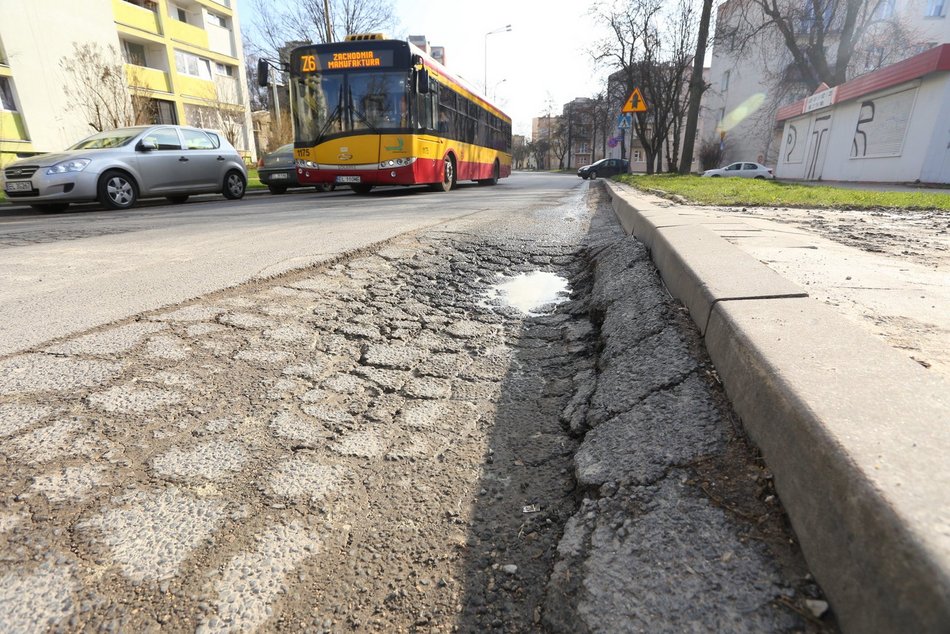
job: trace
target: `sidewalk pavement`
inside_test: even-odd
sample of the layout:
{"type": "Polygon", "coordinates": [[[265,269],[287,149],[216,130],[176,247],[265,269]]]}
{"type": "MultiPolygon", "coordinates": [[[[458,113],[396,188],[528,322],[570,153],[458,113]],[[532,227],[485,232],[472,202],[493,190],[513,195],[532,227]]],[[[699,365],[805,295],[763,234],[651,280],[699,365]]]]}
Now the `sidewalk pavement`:
{"type": "Polygon", "coordinates": [[[768,220],[728,217],[707,209],[676,205],[615,183],[606,183],[614,208],[626,230],[645,243],[671,294],[684,303],[705,338],[706,347],[738,415],[775,475],[775,484],[811,569],[827,594],[845,632],[945,631],[950,611],[950,380],[910,359],[811,294],[812,287],[794,283],[785,276],[826,281],[845,272],[875,290],[861,289],[883,308],[907,303],[910,311],[927,309],[937,320],[950,317],[950,292],[940,271],[924,282],[882,265],[880,259],[859,256],[862,252],[768,220]],[[915,283],[926,289],[925,302],[912,302],[915,283]]]}

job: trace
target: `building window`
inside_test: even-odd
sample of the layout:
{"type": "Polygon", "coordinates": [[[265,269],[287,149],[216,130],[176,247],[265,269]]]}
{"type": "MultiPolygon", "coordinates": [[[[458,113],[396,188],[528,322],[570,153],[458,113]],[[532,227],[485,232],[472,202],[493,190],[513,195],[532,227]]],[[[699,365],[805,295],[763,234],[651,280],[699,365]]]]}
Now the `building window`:
{"type": "Polygon", "coordinates": [[[881,0],[875,15],[876,19],[888,19],[894,16],[895,10],[895,0],[881,0]]]}
{"type": "Polygon", "coordinates": [[[729,88],[730,74],[732,73],[727,69],[722,76],[721,89],[724,93],[729,88]]]}
{"type": "Polygon", "coordinates": [[[123,0],[126,2],[146,9],[154,12],[157,11],[157,3],[152,0],[123,0]]]}
{"type": "Polygon", "coordinates": [[[13,98],[13,94],[10,80],[6,77],[0,77],[0,110],[13,111],[17,110],[15,102],[13,98]]]}
{"type": "Polygon", "coordinates": [[[233,77],[234,73],[234,67],[229,65],[219,63],[215,62],[215,70],[218,75],[223,75],[233,77]]]}
{"type": "Polygon", "coordinates": [[[924,17],[943,17],[944,8],[945,4],[945,0],[928,0],[927,9],[924,17]]]}
{"type": "Polygon", "coordinates": [[[208,12],[207,15],[207,19],[209,23],[222,28],[228,28],[227,19],[224,17],[214,13],[208,12]]]}
{"type": "Polygon", "coordinates": [[[633,150],[632,155],[633,162],[641,162],[641,151],[639,150],[633,150]]]}
{"type": "Polygon", "coordinates": [[[202,79],[211,80],[210,61],[185,52],[175,50],[176,70],[181,74],[197,77],[202,79]]]}
{"type": "Polygon", "coordinates": [[[124,61],[129,64],[140,66],[147,66],[145,49],[143,45],[138,43],[123,40],[122,44],[124,61]]]}

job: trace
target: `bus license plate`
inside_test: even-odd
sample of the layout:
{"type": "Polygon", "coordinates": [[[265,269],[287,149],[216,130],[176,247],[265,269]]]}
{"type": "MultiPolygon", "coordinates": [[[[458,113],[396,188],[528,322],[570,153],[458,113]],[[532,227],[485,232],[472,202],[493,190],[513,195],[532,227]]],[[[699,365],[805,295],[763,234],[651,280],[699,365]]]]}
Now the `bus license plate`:
{"type": "Polygon", "coordinates": [[[32,191],[32,182],[7,182],[5,186],[5,190],[9,192],[27,192],[32,191]]]}
{"type": "Polygon", "coordinates": [[[361,176],[336,176],[336,183],[361,183],[361,176]]]}

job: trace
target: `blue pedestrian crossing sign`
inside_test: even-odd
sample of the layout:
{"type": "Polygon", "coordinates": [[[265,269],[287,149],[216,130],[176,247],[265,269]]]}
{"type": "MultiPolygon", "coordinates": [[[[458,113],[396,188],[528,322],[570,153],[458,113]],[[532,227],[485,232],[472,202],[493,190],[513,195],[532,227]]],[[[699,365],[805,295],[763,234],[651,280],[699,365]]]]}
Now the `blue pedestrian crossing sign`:
{"type": "Polygon", "coordinates": [[[617,125],[618,129],[628,129],[632,127],[632,114],[626,113],[621,113],[618,117],[618,121],[617,125]]]}
{"type": "Polygon", "coordinates": [[[635,87],[622,109],[622,112],[626,113],[647,112],[647,105],[639,89],[635,87]]]}

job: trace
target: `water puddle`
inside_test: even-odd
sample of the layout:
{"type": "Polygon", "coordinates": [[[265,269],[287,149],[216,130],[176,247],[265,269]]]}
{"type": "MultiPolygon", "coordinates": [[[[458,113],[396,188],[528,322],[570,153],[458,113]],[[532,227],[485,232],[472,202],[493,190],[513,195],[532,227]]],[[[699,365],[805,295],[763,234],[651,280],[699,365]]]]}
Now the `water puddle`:
{"type": "Polygon", "coordinates": [[[515,277],[504,278],[492,287],[487,294],[486,304],[493,306],[510,306],[527,315],[536,316],[550,313],[556,305],[568,300],[568,284],[566,279],[553,273],[547,272],[521,273],[515,277]]]}

